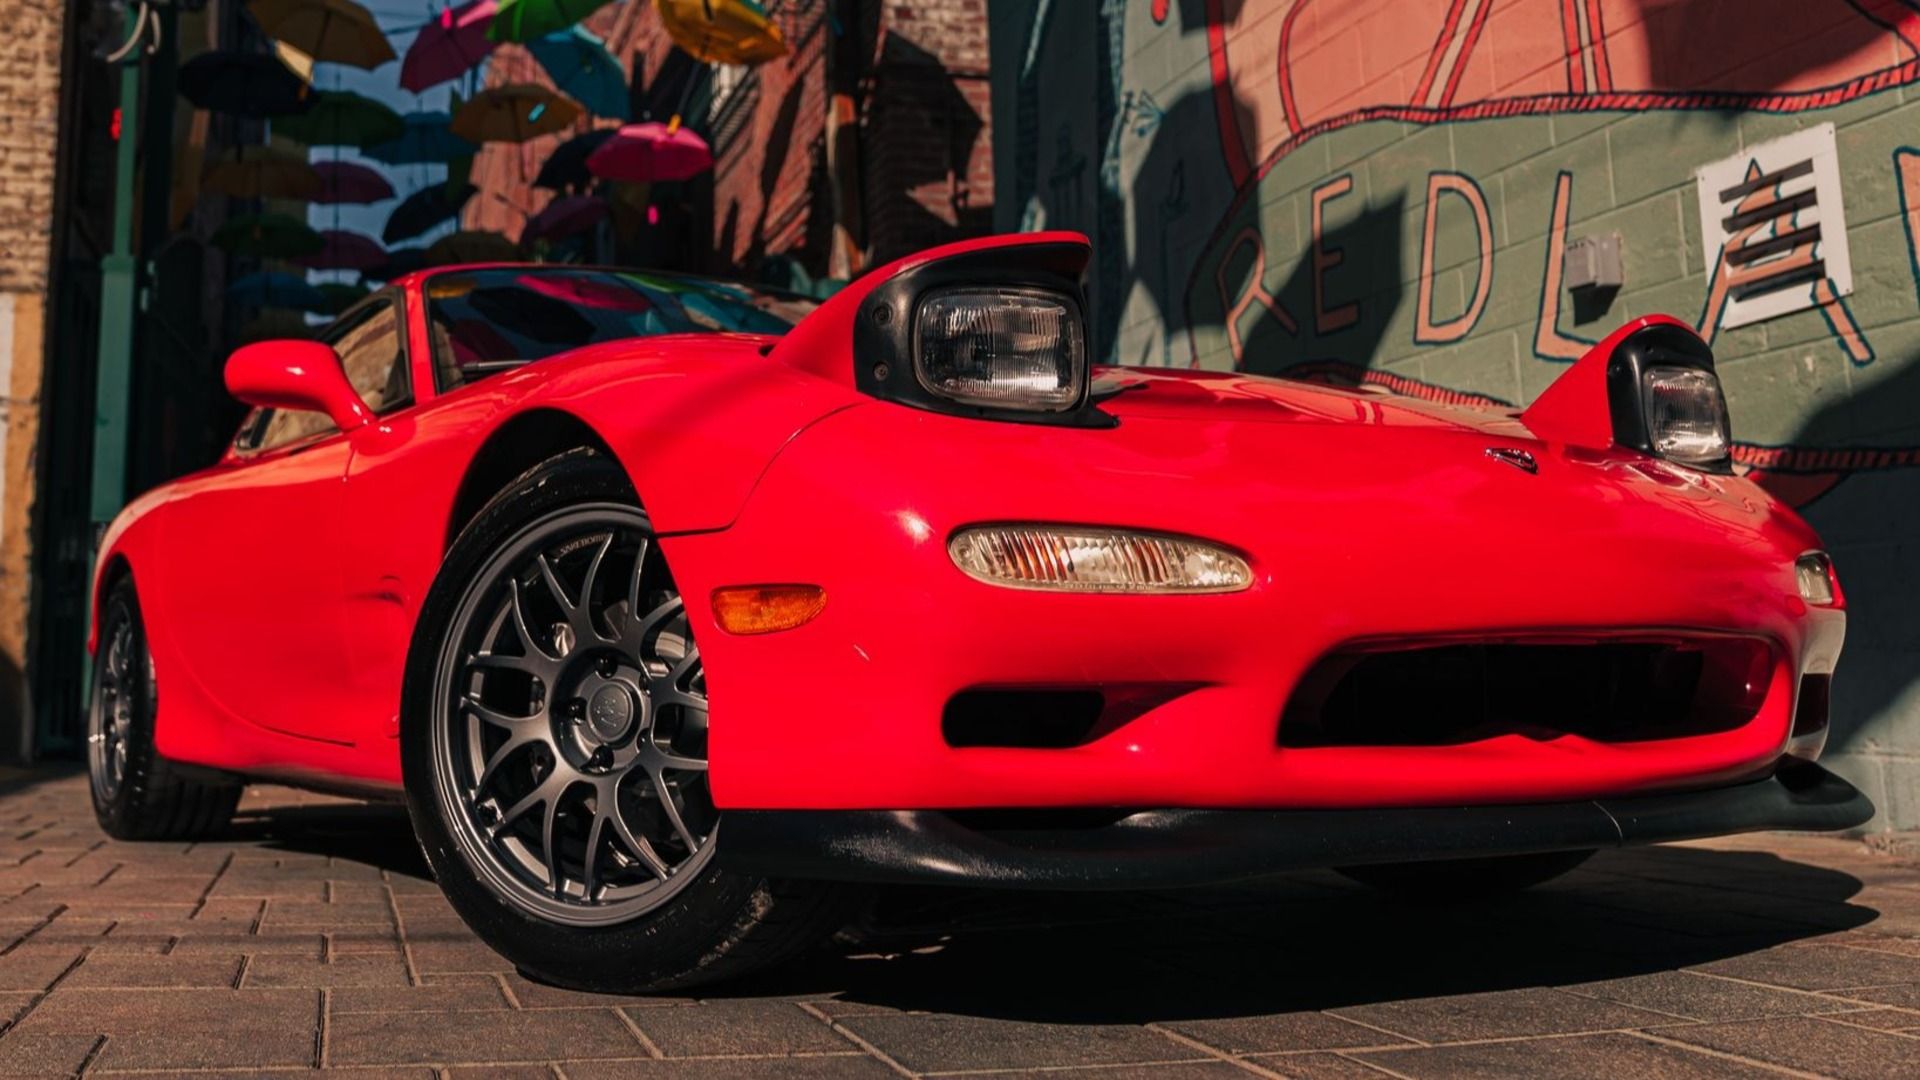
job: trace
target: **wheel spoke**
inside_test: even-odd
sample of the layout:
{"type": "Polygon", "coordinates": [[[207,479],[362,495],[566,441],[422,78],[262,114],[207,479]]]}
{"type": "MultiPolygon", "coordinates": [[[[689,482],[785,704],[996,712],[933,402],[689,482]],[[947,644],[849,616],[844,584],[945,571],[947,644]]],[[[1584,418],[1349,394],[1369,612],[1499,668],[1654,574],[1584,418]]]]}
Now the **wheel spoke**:
{"type": "Polygon", "coordinates": [[[676,594],[670,597],[637,621],[630,621],[631,632],[623,636],[623,645],[637,658],[644,660],[650,657],[654,650],[650,647],[649,638],[667,622],[684,611],[684,600],[676,594]]]}
{"type": "Polygon", "coordinates": [[[529,812],[535,807],[555,799],[559,792],[555,790],[558,775],[557,771],[534,789],[503,812],[492,828],[495,838],[509,826],[529,812]]]}
{"type": "Polygon", "coordinates": [[[616,837],[634,855],[642,861],[657,878],[664,880],[669,876],[668,867],[660,858],[649,842],[633,833],[620,812],[616,797],[609,808],[607,819],[614,829],[616,837]]]}
{"type": "Polygon", "coordinates": [[[512,620],[516,634],[524,650],[529,657],[537,657],[557,663],[559,658],[553,656],[538,645],[527,621],[524,608],[524,598],[518,577],[509,579],[510,604],[512,620]]]}
{"type": "Polygon", "coordinates": [[[531,716],[513,716],[486,705],[473,696],[469,695],[461,699],[465,710],[484,722],[514,732],[519,732],[542,718],[542,714],[535,714],[531,716]]]}
{"type": "Polygon", "coordinates": [[[594,893],[597,883],[597,873],[598,853],[608,813],[604,807],[596,806],[596,814],[590,826],[583,859],[582,877],[583,899],[591,903],[594,899],[594,893]]]}
{"type": "Polygon", "coordinates": [[[698,842],[685,823],[679,808],[661,770],[657,768],[648,771],[657,798],[672,826],[689,853],[698,849],[698,842]]]}
{"type": "Polygon", "coordinates": [[[542,831],[543,853],[549,877],[549,886],[554,896],[558,897],[564,893],[564,880],[561,875],[558,846],[556,842],[557,827],[560,804],[560,795],[565,791],[564,787],[547,800],[542,831]]]}
{"type": "Polygon", "coordinates": [[[640,617],[639,609],[640,589],[649,543],[644,536],[637,541],[633,565],[629,577],[626,598],[627,604],[626,627],[630,629],[635,626],[640,617]]]}
{"type": "Polygon", "coordinates": [[[499,768],[518,752],[539,740],[533,735],[529,733],[516,732],[488,758],[474,786],[475,797],[483,796],[490,782],[498,772],[499,768]]]}
{"type": "Polygon", "coordinates": [[[549,679],[556,666],[537,651],[524,656],[494,653],[481,653],[468,655],[466,666],[471,669],[506,671],[511,671],[542,679],[549,679]]]}
{"type": "Polygon", "coordinates": [[[582,582],[579,604],[569,611],[570,621],[574,623],[577,637],[584,641],[588,636],[600,640],[611,640],[594,623],[590,612],[596,584],[602,564],[614,541],[614,534],[609,532],[593,554],[582,582]]]}
{"type": "Polygon", "coordinates": [[[549,591],[562,610],[571,613],[575,606],[556,577],[550,562],[544,554],[536,555],[536,563],[541,576],[549,591]]]}

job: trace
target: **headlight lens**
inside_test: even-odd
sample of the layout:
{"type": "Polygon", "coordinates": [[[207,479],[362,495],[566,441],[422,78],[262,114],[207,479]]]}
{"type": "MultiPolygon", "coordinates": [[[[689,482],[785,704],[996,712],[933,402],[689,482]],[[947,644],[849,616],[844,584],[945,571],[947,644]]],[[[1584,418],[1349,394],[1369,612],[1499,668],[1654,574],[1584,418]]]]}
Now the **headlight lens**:
{"type": "Polygon", "coordinates": [[[1729,456],[1730,424],[1721,385],[1713,371],[1694,368],[1658,366],[1646,369],[1641,378],[1647,431],[1653,451],[1660,456],[1686,465],[1706,465],[1722,462],[1729,456]]]}
{"type": "Polygon", "coordinates": [[[1085,347],[1077,304],[1065,295],[1037,290],[967,287],[936,291],[920,302],[914,331],[916,375],[926,390],[957,402],[986,407],[1055,412],[1072,408],[1081,398],[1086,377],[1085,347]]]}
{"type": "Polygon", "coordinates": [[[1803,599],[1809,604],[1817,606],[1831,606],[1837,601],[1831,559],[1825,552],[1814,551],[1802,555],[1796,560],[1795,567],[1798,590],[1803,599]]]}
{"type": "Polygon", "coordinates": [[[949,553],[958,568],[979,581],[1008,587],[1038,590],[1138,594],[1221,593],[1245,590],[1253,581],[1247,560],[1221,547],[1198,540],[1133,531],[1080,526],[996,525],[964,528],[950,540],[949,553]]]}

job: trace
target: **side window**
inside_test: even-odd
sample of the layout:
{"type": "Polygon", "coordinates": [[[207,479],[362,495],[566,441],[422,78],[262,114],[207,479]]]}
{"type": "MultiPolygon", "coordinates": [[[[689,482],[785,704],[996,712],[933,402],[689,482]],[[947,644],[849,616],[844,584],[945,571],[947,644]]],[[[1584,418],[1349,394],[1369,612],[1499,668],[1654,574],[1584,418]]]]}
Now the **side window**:
{"type": "MultiPolygon", "coordinates": [[[[350,384],[375,414],[403,407],[411,402],[411,391],[402,339],[399,307],[388,300],[366,308],[350,321],[330,329],[322,340],[334,347],[350,384]]],[[[330,418],[321,412],[270,409],[252,445],[257,451],[279,447],[335,430],[330,418]]]]}

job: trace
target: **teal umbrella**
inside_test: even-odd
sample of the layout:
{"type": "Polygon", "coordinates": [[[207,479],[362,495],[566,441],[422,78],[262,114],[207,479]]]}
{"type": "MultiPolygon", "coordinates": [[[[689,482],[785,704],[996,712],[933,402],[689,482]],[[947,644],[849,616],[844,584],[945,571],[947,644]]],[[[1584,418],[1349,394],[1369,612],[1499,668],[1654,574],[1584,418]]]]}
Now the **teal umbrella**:
{"type": "Polygon", "coordinates": [[[304,112],[274,120],[273,134],[289,137],[312,146],[344,146],[361,147],[388,142],[402,137],[407,129],[399,114],[384,104],[361,95],[344,91],[319,91],[311,107],[304,112]]]}
{"type": "Polygon", "coordinates": [[[571,26],[607,4],[611,0],[502,0],[488,29],[488,37],[497,42],[530,42],[571,26]]]}
{"type": "Polygon", "coordinates": [[[365,153],[369,157],[387,164],[412,164],[448,162],[474,154],[478,148],[474,144],[451,133],[449,129],[450,116],[445,112],[423,111],[408,114],[402,118],[403,129],[399,137],[366,148],[365,153]]]}
{"type": "Polygon", "coordinates": [[[558,90],[582,105],[593,115],[627,120],[631,118],[626,73],[599,39],[581,27],[574,26],[528,43],[526,47],[547,73],[558,90]]]}

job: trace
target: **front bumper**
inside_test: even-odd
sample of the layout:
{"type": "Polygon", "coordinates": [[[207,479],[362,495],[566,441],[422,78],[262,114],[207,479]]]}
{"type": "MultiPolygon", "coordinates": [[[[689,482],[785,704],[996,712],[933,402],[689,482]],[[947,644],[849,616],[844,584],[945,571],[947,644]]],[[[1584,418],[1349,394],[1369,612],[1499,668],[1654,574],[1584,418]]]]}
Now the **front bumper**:
{"type": "Polygon", "coordinates": [[[734,871],[781,877],[1043,889],[1129,889],[1221,884],[1292,870],[1356,864],[1446,859],[1625,846],[1774,829],[1829,831],[1862,826],[1875,812],[1866,795],[1818,765],[1795,764],[1763,780],[1701,791],[1524,805],[1326,810],[1144,810],[1108,823],[1076,828],[1039,815],[1024,827],[1001,814],[963,815],[934,811],[732,811],[726,815],[717,859],[734,871]]]}

